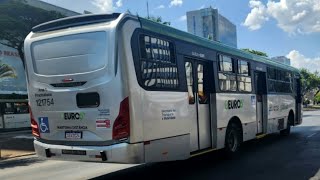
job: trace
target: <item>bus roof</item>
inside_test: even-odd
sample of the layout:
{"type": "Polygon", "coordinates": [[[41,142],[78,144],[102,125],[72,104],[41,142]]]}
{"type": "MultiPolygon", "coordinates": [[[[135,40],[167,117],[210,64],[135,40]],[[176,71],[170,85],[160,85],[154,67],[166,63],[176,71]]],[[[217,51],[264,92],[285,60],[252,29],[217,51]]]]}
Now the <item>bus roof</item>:
{"type": "Polygon", "coordinates": [[[98,23],[105,22],[109,22],[109,21],[117,19],[120,15],[120,13],[114,13],[110,14],[92,14],[80,15],[62,18],[43,23],[36,26],[32,28],[32,32],[38,33],[41,32],[46,32],[56,30],[65,29],[67,28],[80,26],[98,23]]]}
{"type": "Polygon", "coordinates": [[[221,43],[197,36],[194,35],[187,32],[176,29],[169,26],[158,23],[155,22],[144,18],[139,17],[139,20],[143,29],[149,30],[155,32],[172,37],[202,46],[212,49],[218,50],[218,51],[236,56],[255,61],[282,68],[291,71],[298,73],[300,73],[298,69],[291,66],[280,63],[261,56],[256,55],[236,48],[231,47],[221,43]]]}

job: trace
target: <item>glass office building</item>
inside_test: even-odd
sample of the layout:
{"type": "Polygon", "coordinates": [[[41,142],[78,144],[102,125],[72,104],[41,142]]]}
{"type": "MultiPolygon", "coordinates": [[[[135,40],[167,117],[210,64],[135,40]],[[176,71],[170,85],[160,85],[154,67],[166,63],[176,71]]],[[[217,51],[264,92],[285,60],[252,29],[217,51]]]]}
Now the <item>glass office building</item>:
{"type": "Polygon", "coordinates": [[[187,26],[188,32],[198,36],[221,42],[221,43],[237,48],[237,36],[236,25],[235,25],[226,18],[220,14],[219,14],[217,9],[214,9],[210,7],[211,8],[206,8],[198,10],[192,11],[187,12],[187,26]]]}

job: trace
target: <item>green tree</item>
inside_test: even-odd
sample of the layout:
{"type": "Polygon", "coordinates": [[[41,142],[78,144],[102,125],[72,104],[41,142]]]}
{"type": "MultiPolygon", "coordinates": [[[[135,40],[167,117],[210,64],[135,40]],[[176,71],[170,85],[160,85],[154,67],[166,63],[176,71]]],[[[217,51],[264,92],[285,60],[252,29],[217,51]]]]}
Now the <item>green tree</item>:
{"type": "Polygon", "coordinates": [[[314,102],[316,102],[317,104],[320,103],[320,93],[318,93],[315,95],[314,102]]]}
{"type": "MultiPolygon", "coordinates": [[[[170,22],[166,21],[162,21],[162,17],[160,16],[154,17],[156,16],[149,16],[145,17],[145,18],[155,22],[170,26],[172,24],[170,22]]],[[[130,10],[128,8],[127,13],[132,14],[130,10]]],[[[135,14],[137,15],[135,16],[140,17],[138,13],[135,14]]]]}
{"type": "Polygon", "coordinates": [[[16,49],[18,52],[24,66],[24,54],[23,50],[24,40],[33,27],[39,24],[52,20],[64,17],[63,15],[55,11],[48,11],[38,8],[27,5],[23,0],[0,0],[0,43],[9,47],[16,49]]]}
{"type": "Polygon", "coordinates": [[[302,68],[300,71],[302,84],[304,85],[304,91],[307,92],[312,91],[310,90],[318,89],[320,85],[320,80],[319,73],[317,71],[313,73],[312,74],[309,70],[302,68]]]}
{"type": "Polygon", "coordinates": [[[240,49],[242,50],[253,54],[261,56],[268,57],[268,55],[264,52],[251,49],[245,48],[244,49],[240,49]]]}
{"type": "Polygon", "coordinates": [[[172,24],[170,22],[166,21],[162,21],[162,17],[160,16],[156,17],[152,16],[146,18],[148,19],[155,22],[170,26],[172,24]]]}

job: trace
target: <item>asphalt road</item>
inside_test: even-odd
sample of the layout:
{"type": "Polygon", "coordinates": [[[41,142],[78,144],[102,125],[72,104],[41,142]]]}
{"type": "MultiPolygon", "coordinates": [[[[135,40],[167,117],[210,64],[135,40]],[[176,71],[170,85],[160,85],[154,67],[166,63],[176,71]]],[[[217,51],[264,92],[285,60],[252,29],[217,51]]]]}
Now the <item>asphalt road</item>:
{"type": "Polygon", "coordinates": [[[10,158],[20,156],[28,154],[34,154],[33,139],[33,137],[31,133],[31,130],[25,130],[25,131],[1,132],[0,130],[0,163],[2,159],[10,158]]]}
{"type": "Polygon", "coordinates": [[[32,157],[0,162],[0,179],[88,179],[92,178],[97,179],[162,179],[194,179],[198,180],[207,179],[224,179],[228,180],[241,179],[251,179],[268,180],[285,179],[296,180],[311,179],[313,180],[320,179],[320,111],[313,111],[311,112],[304,112],[303,124],[293,128],[290,136],[286,137],[281,137],[277,134],[271,135],[265,138],[248,142],[242,146],[242,151],[238,156],[227,159],[223,156],[221,151],[214,152],[209,154],[183,161],[138,165],[106,164],[78,162],[50,161],[43,161],[35,157],[32,157]]]}

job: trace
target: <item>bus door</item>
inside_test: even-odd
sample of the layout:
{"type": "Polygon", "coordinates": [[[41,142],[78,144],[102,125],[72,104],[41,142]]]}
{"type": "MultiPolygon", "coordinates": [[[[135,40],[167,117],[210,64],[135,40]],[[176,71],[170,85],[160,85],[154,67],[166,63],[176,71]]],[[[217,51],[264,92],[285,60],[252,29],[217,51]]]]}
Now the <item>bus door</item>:
{"type": "Polygon", "coordinates": [[[191,146],[192,151],[202,149],[211,148],[211,137],[210,106],[210,95],[213,83],[214,82],[212,68],[213,70],[212,62],[208,62],[200,61],[188,58],[186,58],[185,65],[188,90],[189,98],[189,107],[193,113],[192,125],[191,134],[191,146]]]}
{"type": "Polygon", "coordinates": [[[255,74],[255,80],[256,100],[256,110],[257,130],[257,134],[267,133],[267,115],[264,109],[266,109],[267,103],[266,88],[267,90],[266,81],[266,73],[264,72],[256,71],[255,74]]]}
{"type": "Polygon", "coordinates": [[[302,104],[302,97],[301,80],[297,78],[296,80],[295,78],[296,83],[295,81],[296,87],[295,85],[296,96],[295,100],[296,104],[295,111],[296,109],[296,115],[294,125],[301,124],[302,118],[302,106],[301,108],[302,104]]]}

